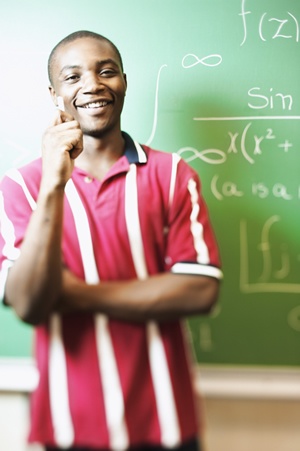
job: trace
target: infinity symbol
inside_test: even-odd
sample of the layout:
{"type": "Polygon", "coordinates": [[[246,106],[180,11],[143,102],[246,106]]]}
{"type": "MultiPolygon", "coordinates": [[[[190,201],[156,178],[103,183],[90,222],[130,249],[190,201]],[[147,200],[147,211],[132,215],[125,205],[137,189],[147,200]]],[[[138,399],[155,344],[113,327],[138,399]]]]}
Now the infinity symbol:
{"type": "Polygon", "coordinates": [[[186,152],[191,152],[192,156],[185,158],[185,161],[188,162],[192,161],[197,158],[198,158],[209,164],[221,164],[225,162],[227,157],[225,153],[223,151],[216,149],[207,149],[199,152],[197,149],[190,147],[185,147],[180,149],[176,154],[181,155],[186,152]],[[218,157],[216,158],[210,158],[205,155],[213,155],[218,157]]]}
{"type": "Polygon", "coordinates": [[[196,55],[192,54],[188,54],[183,58],[182,62],[182,66],[185,68],[190,68],[200,63],[206,66],[210,66],[211,67],[219,65],[222,61],[222,57],[221,56],[216,54],[207,56],[201,59],[199,59],[196,55]],[[196,61],[193,64],[185,65],[185,59],[189,57],[193,57],[196,61]],[[205,61],[212,58],[216,58],[219,60],[215,63],[209,63],[205,61]]]}

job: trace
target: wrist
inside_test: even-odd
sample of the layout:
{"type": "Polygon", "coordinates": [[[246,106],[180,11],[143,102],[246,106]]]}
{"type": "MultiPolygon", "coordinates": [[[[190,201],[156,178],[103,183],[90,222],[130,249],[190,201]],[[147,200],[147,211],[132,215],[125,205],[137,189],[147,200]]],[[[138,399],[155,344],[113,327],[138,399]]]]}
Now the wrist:
{"type": "Polygon", "coordinates": [[[51,177],[43,176],[41,181],[40,190],[40,194],[44,196],[49,196],[54,195],[63,196],[64,194],[65,187],[67,182],[54,178],[56,177],[51,177]]]}
{"type": "Polygon", "coordinates": [[[52,183],[42,179],[38,197],[37,204],[39,212],[45,216],[45,218],[51,218],[56,222],[62,222],[63,212],[64,199],[65,195],[64,189],[64,185],[60,185],[52,183]]]}

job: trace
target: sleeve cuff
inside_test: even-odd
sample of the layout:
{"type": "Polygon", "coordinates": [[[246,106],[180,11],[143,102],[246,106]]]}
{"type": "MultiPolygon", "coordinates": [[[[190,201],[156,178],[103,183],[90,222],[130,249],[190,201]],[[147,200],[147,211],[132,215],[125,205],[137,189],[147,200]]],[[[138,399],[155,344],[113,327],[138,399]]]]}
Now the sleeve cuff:
{"type": "Polygon", "coordinates": [[[182,274],[199,275],[212,277],[220,280],[223,278],[223,274],[221,270],[217,267],[213,266],[200,264],[196,263],[180,262],[174,264],[171,268],[171,272],[177,274],[182,274]]]}

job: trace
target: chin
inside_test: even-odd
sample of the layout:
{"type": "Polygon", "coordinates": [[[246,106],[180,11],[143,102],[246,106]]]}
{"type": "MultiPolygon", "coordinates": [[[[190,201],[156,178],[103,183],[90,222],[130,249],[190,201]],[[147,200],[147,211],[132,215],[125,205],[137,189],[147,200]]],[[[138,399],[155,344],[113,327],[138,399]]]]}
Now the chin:
{"type": "Polygon", "coordinates": [[[97,138],[101,138],[106,132],[107,131],[99,130],[83,130],[83,134],[87,136],[89,136],[97,138]]]}
{"type": "Polygon", "coordinates": [[[116,126],[115,122],[110,124],[106,124],[105,126],[99,127],[98,128],[95,124],[95,128],[90,128],[82,126],[81,127],[82,131],[84,135],[93,137],[98,138],[100,138],[111,132],[116,126]]]}

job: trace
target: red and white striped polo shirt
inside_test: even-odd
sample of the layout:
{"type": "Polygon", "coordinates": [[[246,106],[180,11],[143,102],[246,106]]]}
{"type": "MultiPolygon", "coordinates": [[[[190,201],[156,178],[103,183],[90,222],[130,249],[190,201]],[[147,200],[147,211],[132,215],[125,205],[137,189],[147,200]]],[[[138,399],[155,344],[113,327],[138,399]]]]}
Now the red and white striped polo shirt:
{"type": "MultiPolygon", "coordinates": [[[[40,376],[39,385],[32,398],[30,441],[66,448],[73,445],[116,450],[124,450],[131,445],[154,444],[173,447],[197,434],[198,427],[194,407],[194,399],[182,325],[179,321],[136,323],[111,319],[102,314],[86,315],[79,314],[61,316],[53,314],[47,323],[36,327],[35,350],[40,376]]],[[[178,155],[159,152],[134,142],[127,134],[123,134],[126,142],[126,152],[109,171],[101,183],[76,167],[65,189],[63,249],[64,264],[77,276],[90,284],[111,280],[145,279],[149,276],[166,271],[222,278],[217,248],[205,205],[201,196],[198,176],[178,155]]],[[[20,247],[32,212],[35,208],[41,179],[42,166],[40,158],[18,170],[10,170],[1,182],[0,203],[1,234],[0,239],[1,264],[0,283],[3,291],[8,270],[20,254],[20,247]]]]}

